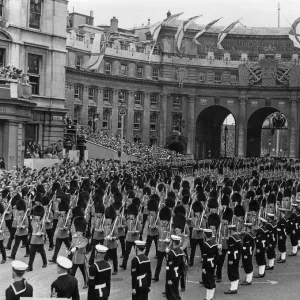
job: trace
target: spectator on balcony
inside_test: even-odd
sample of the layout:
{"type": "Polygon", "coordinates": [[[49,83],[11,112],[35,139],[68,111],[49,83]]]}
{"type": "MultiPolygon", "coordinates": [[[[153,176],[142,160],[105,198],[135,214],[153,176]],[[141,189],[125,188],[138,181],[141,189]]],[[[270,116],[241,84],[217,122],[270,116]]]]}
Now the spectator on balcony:
{"type": "Polygon", "coordinates": [[[63,145],[62,140],[59,140],[57,144],[56,145],[56,149],[57,155],[59,159],[63,159],[63,145]]]}
{"type": "Polygon", "coordinates": [[[3,169],[5,169],[5,165],[4,158],[2,157],[0,157],[0,170],[3,169]]]}

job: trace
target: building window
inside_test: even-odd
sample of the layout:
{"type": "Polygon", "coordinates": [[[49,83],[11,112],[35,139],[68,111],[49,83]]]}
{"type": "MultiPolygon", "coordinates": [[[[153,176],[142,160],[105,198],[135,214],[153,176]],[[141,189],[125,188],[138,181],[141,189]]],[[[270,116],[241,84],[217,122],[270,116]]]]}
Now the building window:
{"type": "Polygon", "coordinates": [[[118,129],[121,129],[122,125],[122,118],[118,113],[118,129]]]}
{"type": "Polygon", "coordinates": [[[151,113],[150,116],[150,131],[156,131],[157,129],[157,114],[153,113],[151,113]]]}
{"type": "Polygon", "coordinates": [[[205,82],[205,73],[201,72],[199,74],[199,81],[201,82],[205,82]]]}
{"type": "Polygon", "coordinates": [[[174,96],[176,97],[173,97],[173,108],[180,108],[180,98],[178,96],[174,96]]]}
{"type": "Polygon", "coordinates": [[[1,18],[4,14],[4,0],[0,0],[0,16],[1,18]]]}
{"type": "Polygon", "coordinates": [[[102,126],[104,129],[108,129],[109,119],[109,113],[107,112],[106,111],[103,115],[103,119],[102,126]]]}
{"type": "Polygon", "coordinates": [[[173,131],[179,131],[179,125],[182,117],[179,115],[174,115],[173,118],[173,123],[172,125],[173,131]]]}
{"type": "Polygon", "coordinates": [[[74,108],[74,120],[78,121],[77,122],[77,124],[80,124],[81,122],[81,107],[77,105],[75,105],[74,108]]]}
{"type": "Polygon", "coordinates": [[[237,75],[235,74],[231,74],[231,80],[230,78],[231,82],[232,83],[237,83],[237,75]]]}
{"type": "Polygon", "coordinates": [[[90,100],[94,100],[94,92],[95,92],[94,88],[92,88],[90,87],[88,91],[88,99],[90,100]]]}
{"type": "Polygon", "coordinates": [[[134,140],[135,143],[141,143],[141,138],[137,137],[135,137],[134,140]]]}
{"type": "Polygon", "coordinates": [[[157,139],[155,138],[150,138],[150,146],[154,146],[157,145],[157,139]]]}
{"type": "Polygon", "coordinates": [[[105,62],[105,74],[106,74],[110,75],[111,73],[111,63],[109,62],[105,62]]]}
{"type": "Polygon", "coordinates": [[[105,89],[103,92],[103,100],[109,102],[110,102],[110,93],[111,95],[110,90],[106,89],[105,89]]]}
{"type": "Polygon", "coordinates": [[[137,67],[137,78],[143,78],[143,67],[137,67]]]}
{"type": "Polygon", "coordinates": [[[221,74],[219,73],[215,73],[215,83],[221,83],[221,74]]]}
{"type": "Polygon", "coordinates": [[[76,69],[81,69],[82,57],[78,56],[76,58],[76,69]]]}
{"type": "Polygon", "coordinates": [[[140,114],[136,113],[134,115],[134,128],[135,130],[139,130],[140,128],[141,118],[140,114]]]}
{"type": "Polygon", "coordinates": [[[150,105],[154,107],[158,106],[157,105],[157,94],[151,94],[150,97],[150,105]]]}
{"type": "Polygon", "coordinates": [[[30,11],[29,26],[30,28],[39,29],[40,29],[41,10],[41,0],[30,0],[30,11]]]}
{"type": "Polygon", "coordinates": [[[79,86],[75,85],[74,88],[74,97],[75,99],[79,99],[80,97],[80,90],[79,86]]]}
{"type": "Polygon", "coordinates": [[[5,49],[1,49],[0,47],[0,67],[6,66],[5,65],[5,49]]]}
{"type": "Polygon", "coordinates": [[[123,91],[119,91],[119,103],[121,103],[125,102],[125,92],[123,91]]]}
{"type": "Polygon", "coordinates": [[[127,76],[127,65],[121,64],[121,76],[127,76]]]}
{"type": "Polygon", "coordinates": [[[38,95],[39,94],[40,82],[40,70],[41,56],[32,54],[28,54],[28,72],[30,84],[32,85],[32,94],[38,95]]]}
{"type": "Polygon", "coordinates": [[[84,41],[84,35],[78,34],[76,34],[76,40],[79,41],[84,41]]]}
{"type": "Polygon", "coordinates": [[[142,102],[142,93],[135,93],[135,105],[140,106],[141,106],[142,102]]]}
{"type": "Polygon", "coordinates": [[[153,68],[152,71],[152,79],[154,80],[158,80],[159,76],[159,69],[157,68],[153,68]]]}

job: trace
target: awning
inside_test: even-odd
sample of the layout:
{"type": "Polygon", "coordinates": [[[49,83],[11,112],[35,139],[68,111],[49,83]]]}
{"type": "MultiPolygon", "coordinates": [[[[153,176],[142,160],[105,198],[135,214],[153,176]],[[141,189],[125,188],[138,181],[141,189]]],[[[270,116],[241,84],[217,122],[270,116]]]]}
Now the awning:
{"type": "Polygon", "coordinates": [[[93,107],[97,107],[96,103],[92,100],[89,100],[88,106],[93,107]]]}

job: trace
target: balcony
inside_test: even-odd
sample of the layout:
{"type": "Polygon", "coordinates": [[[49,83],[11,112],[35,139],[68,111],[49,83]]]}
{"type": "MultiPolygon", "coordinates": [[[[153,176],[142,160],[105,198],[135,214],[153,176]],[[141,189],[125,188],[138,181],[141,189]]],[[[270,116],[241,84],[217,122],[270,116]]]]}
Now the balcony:
{"type": "Polygon", "coordinates": [[[3,99],[31,99],[32,94],[31,89],[32,91],[32,86],[30,85],[26,85],[21,83],[17,80],[7,79],[1,79],[0,77],[0,98],[3,99]]]}

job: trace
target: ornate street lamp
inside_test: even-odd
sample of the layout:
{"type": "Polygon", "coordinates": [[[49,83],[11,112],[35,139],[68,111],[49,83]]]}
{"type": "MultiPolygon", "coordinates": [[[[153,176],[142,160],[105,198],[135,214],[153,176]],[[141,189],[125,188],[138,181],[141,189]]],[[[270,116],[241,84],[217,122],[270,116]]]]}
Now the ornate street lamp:
{"type": "Polygon", "coordinates": [[[227,157],[227,143],[228,129],[227,125],[225,125],[224,132],[224,143],[225,153],[225,157],[227,157]]]}

